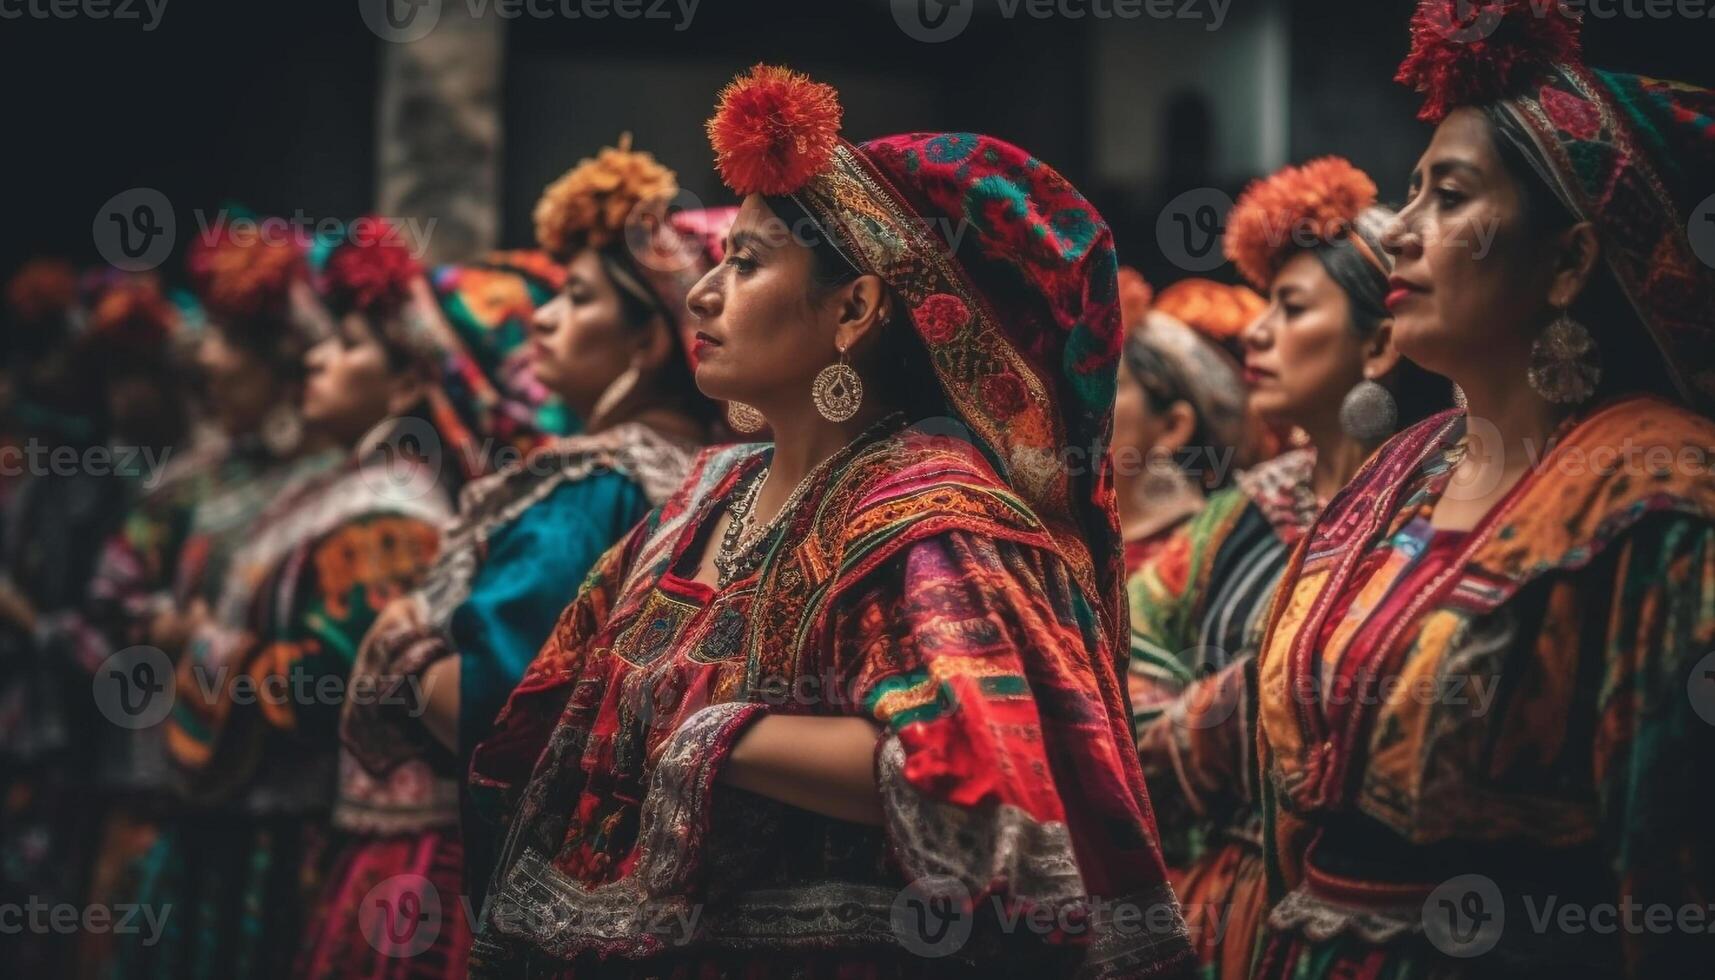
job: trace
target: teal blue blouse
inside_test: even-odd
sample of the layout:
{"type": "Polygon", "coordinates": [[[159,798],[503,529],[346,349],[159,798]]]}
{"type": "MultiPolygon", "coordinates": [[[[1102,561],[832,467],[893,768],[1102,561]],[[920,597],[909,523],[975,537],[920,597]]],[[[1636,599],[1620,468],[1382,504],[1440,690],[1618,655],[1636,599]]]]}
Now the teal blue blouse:
{"type": "Polygon", "coordinates": [[[471,583],[470,595],[453,614],[449,626],[460,661],[459,745],[461,758],[467,758],[477,741],[489,734],[494,719],[553,628],[561,611],[572,601],[596,560],[645,516],[650,506],[640,486],[624,474],[603,470],[563,484],[508,524],[489,534],[485,556],[471,583]]]}

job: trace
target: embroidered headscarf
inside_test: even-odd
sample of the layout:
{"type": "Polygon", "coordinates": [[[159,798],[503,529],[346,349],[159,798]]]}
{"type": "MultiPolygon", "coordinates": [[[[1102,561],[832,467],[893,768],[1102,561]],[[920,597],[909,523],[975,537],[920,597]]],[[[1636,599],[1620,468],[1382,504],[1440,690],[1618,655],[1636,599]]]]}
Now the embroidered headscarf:
{"type": "Polygon", "coordinates": [[[1111,231],[1091,203],[1054,169],[1004,140],[973,133],[907,133],[853,144],[840,136],[841,107],[834,89],[786,68],[759,65],[726,86],[707,128],[723,180],[736,193],[791,197],[854,269],[879,276],[902,299],[953,411],[997,469],[1050,530],[1077,579],[1116,630],[1123,619],[1120,597],[1121,553],[1107,448],[1121,335],[1111,231]]]}
{"type": "Polygon", "coordinates": [[[1411,23],[1412,47],[1395,78],[1425,96],[1419,118],[1436,123],[1460,105],[1480,107],[1502,139],[1515,146],[1572,214],[1595,225],[1610,269],[1664,358],[1666,368],[1684,399],[1704,414],[1715,413],[1715,264],[1694,253],[1688,228],[1694,212],[1715,193],[1715,91],[1683,83],[1590,68],[1581,63],[1578,20],[1559,4],[1516,0],[1422,0],[1411,23]]]}
{"type": "Polygon", "coordinates": [[[431,273],[431,286],[440,311],[452,331],[455,350],[450,350],[442,384],[448,397],[483,437],[524,452],[545,437],[566,434],[571,424],[564,407],[537,382],[529,365],[526,345],[534,313],[563,286],[564,268],[540,250],[495,251],[475,261],[439,266],[431,273]]]}

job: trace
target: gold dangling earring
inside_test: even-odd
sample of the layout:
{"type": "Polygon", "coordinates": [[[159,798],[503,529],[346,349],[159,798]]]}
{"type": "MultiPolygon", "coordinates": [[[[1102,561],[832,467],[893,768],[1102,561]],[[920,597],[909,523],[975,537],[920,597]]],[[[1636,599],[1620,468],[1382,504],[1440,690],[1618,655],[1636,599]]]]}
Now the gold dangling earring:
{"type": "Polygon", "coordinates": [[[861,377],[848,365],[846,352],[841,349],[839,361],[823,369],[815,380],[812,391],[813,402],[823,418],[831,422],[844,422],[856,415],[861,406],[864,392],[861,377]]]}
{"type": "Polygon", "coordinates": [[[1595,339],[1583,324],[1570,317],[1565,308],[1559,308],[1557,318],[1533,341],[1527,378],[1532,388],[1544,399],[1557,404],[1572,405],[1585,401],[1593,396],[1602,375],[1600,352],[1595,339]]]}
{"type": "Polygon", "coordinates": [[[742,435],[753,435],[762,431],[766,424],[766,420],[762,413],[752,406],[738,401],[727,402],[725,414],[729,426],[736,432],[742,435]]]}

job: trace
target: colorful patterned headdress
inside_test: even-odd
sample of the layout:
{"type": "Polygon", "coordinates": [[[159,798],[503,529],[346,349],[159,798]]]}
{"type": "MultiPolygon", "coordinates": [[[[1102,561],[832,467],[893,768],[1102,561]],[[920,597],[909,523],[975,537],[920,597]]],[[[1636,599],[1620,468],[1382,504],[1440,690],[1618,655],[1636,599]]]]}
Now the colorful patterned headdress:
{"type": "Polygon", "coordinates": [[[758,66],[726,86],[707,128],[723,180],[740,195],[791,196],[854,268],[881,277],[901,298],[930,357],[949,404],[1010,484],[1027,499],[1055,537],[1072,570],[1112,626],[1124,617],[1117,606],[1120,552],[1107,452],[1121,331],[1111,233],[1094,207],[1060,174],[1017,147],[989,136],[967,133],[908,133],[855,144],[839,137],[841,109],[834,89],[783,67],[758,66]]]}
{"type": "Polygon", "coordinates": [[[570,424],[565,410],[534,378],[525,349],[534,312],[563,287],[564,268],[541,250],[492,252],[478,261],[440,266],[433,271],[430,284],[458,349],[449,358],[443,382],[448,396],[484,435],[521,451],[547,436],[566,434],[570,424]]]}
{"type": "Polygon", "coordinates": [[[1517,147],[1573,214],[1596,225],[1609,266],[1659,350],[1682,395],[1704,414],[1715,413],[1715,263],[1693,251],[1689,221],[1715,194],[1715,91],[1686,84],[1589,68],[1581,63],[1578,21],[1558,4],[1526,0],[1422,0],[1412,21],[1412,48],[1395,78],[1425,96],[1419,117],[1435,123],[1459,106],[1480,106],[1502,137],[1517,147]]]}

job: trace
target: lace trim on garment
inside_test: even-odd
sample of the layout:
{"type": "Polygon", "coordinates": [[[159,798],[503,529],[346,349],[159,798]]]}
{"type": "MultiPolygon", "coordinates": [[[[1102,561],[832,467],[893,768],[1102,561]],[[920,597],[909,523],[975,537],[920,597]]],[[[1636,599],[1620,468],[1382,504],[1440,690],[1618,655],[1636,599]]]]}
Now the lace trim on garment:
{"type": "Polygon", "coordinates": [[[631,873],[615,881],[593,886],[582,885],[558,870],[535,849],[527,848],[502,878],[488,919],[496,931],[566,960],[585,950],[636,957],[690,942],[700,917],[690,898],[692,876],[699,871],[710,815],[707,809],[714,778],[726,755],[718,750],[761,706],[731,701],[699,710],[672,737],[653,771],[639,822],[636,864],[631,873]]]}
{"type": "Polygon", "coordinates": [[[905,751],[897,736],[889,734],[877,755],[878,776],[891,846],[907,876],[914,881],[936,876],[954,878],[973,895],[987,895],[1001,883],[1007,900],[1032,908],[1051,910],[1055,922],[1088,923],[1093,937],[1078,977],[1142,976],[1171,967],[1190,952],[1189,932],[1172,889],[1166,884],[1121,899],[1090,899],[1076,861],[1068,827],[1062,821],[1038,821],[1017,807],[1003,805],[972,810],[925,799],[904,777],[905,751]]]}
{"type": "Polygon", "coordinates": [[[1300,886],[1275,905],[1268,915],[1268,928],[1274,932],[1298,934],[1316,943],[1323,943],[1341,935],[1350,935],[1369,944],[1389,944],[1406,936],[1422,933],[1422,902],[1389,907],[1360,907],[1336,902],[1313,894],[1300,886]]]}
{"type": "Polygon", "coordinates": [[[1235,477],[1235,483],[1243,494],[1254,503],[1282,540],[1291,545],[1308,530],[1320,512],[1321,506],[1310,483],[1316,458],[1315,449],[1307,447],[1289,451],[1246,470],[1235,477]]]}
{"type": "Polygon", "coordinates": [[[600,470],[613,470],[637,481],[652,507],[660,504],[680,485],[691,460],[691,446],[669,439],[638,423],[628,423],[594,436],[575,436],[558,440],[528,458],[467,486],[460,498],[459,517],[445,530],[440,555],[416,594],[427,623],[443,630],[458,607],[467,599],[478,566],[481,547],[496,529],[509,525],[564,484],[580,480],[600,470]]]}

